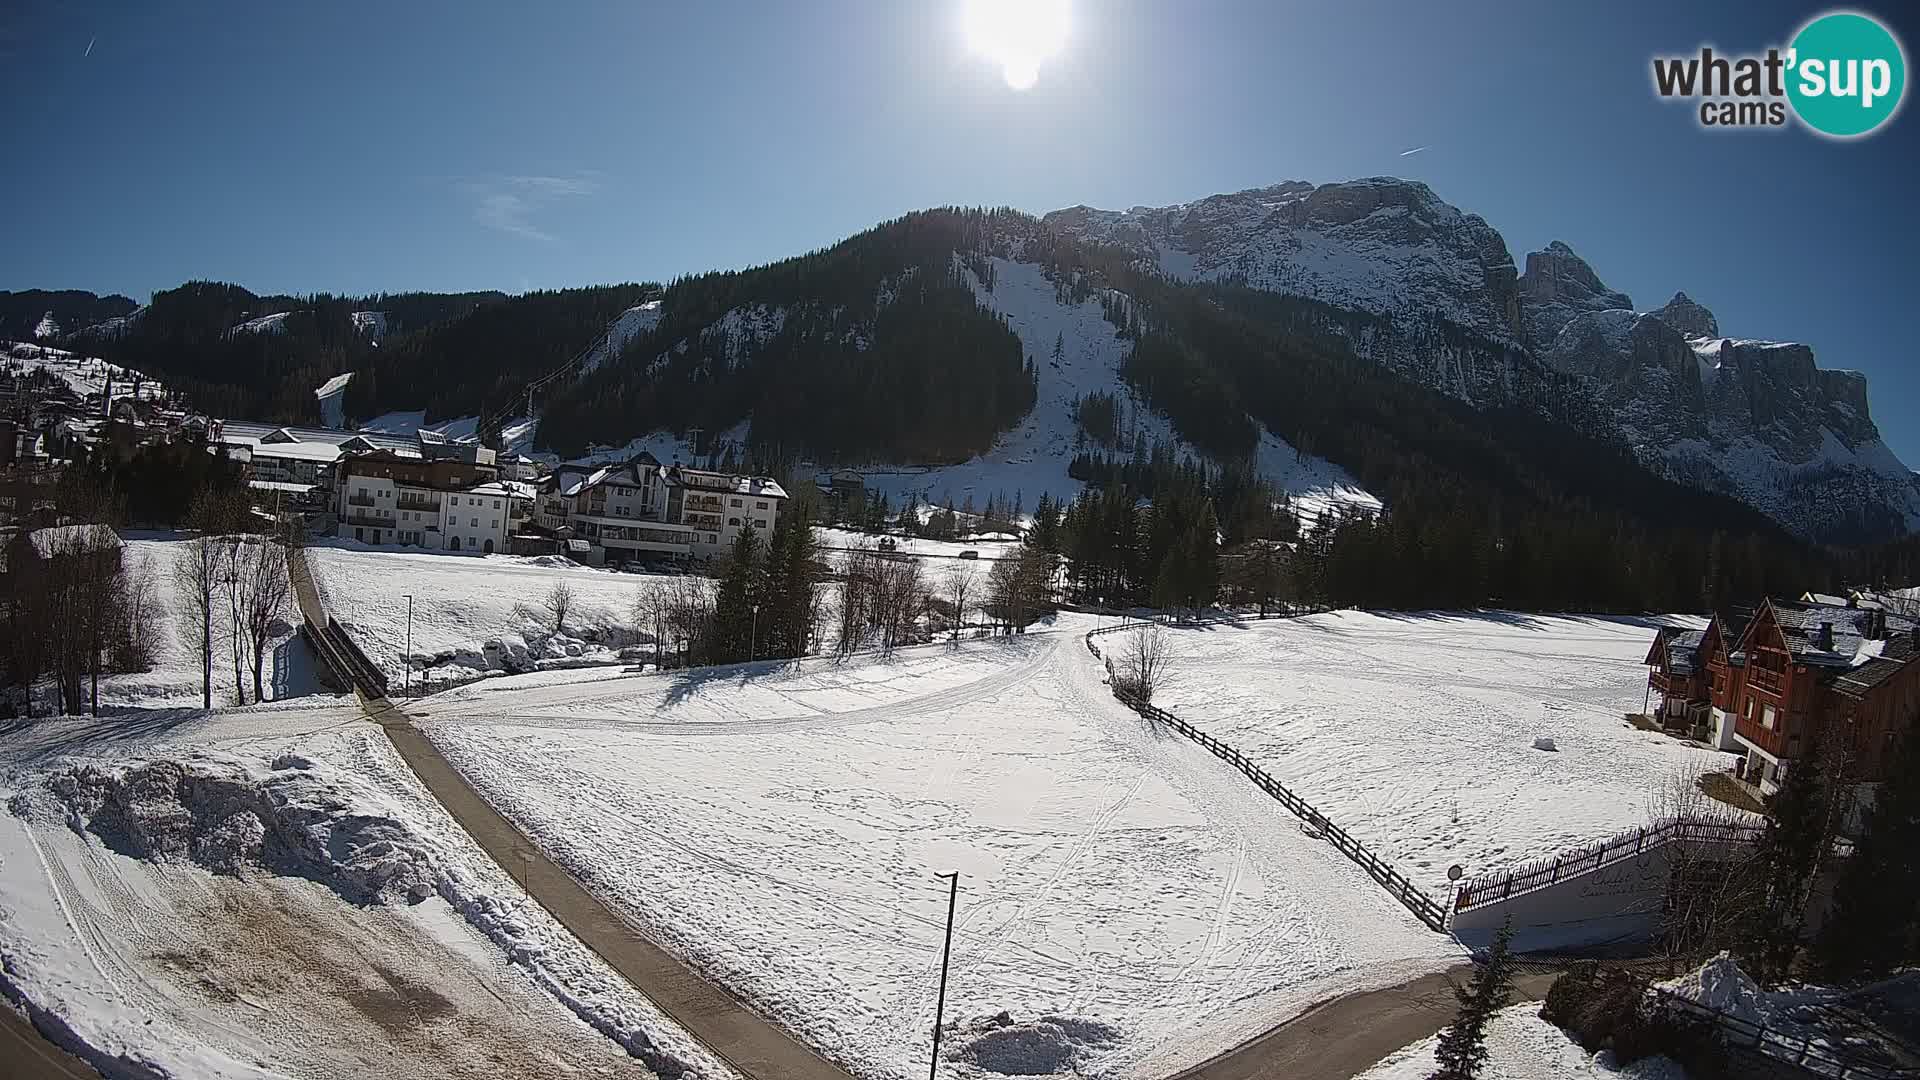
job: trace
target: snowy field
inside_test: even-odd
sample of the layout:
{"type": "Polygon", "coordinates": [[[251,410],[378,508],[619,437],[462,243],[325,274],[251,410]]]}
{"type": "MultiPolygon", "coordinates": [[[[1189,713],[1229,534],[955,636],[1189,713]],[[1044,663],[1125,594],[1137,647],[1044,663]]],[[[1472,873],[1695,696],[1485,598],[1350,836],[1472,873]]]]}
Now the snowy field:
{"type": "MultiPolygon", "coordinates": [[[[1486,1030],[1489,1059],[1480,1073],[1481,1080],[1686,1080],[1687,1074],[1679,1065],[1664,1057],[1648,1058],[1625,1067],[1615,1067],[1607,1050],[1591,1056],[1562,1030],[1539,1017],[1540,1005],[1536,1002],[1513,1005],[1496,1014],[1486,1030]]],[[[1355,1080],[1427,1080],[1436,1067],[1434,1053],[1439,1039],[1436,1035],[1394,1053],[1355,1080]]]]}
{"type": "Polygon", "coordinates": [[[417,702],[423,727],[480,790],[576,875],[666,946],[858,1074],[879,1080],[923,1073],[946,908],[945,870],[962,873],[947,1016],[956,1028],[944,1047],[951,1076],[1068,1074],[1161,1077],[1247,1039],[1330,995],[1397,982],[1457,960],[1458,953],[1242,778],[1187,741],[1153,729],[1112,701],[1080,639],[1086,621],[1062,615],[1058,630],[1016,640],[916,647],[886,659],[750,665],[658,677],[559,672],[488,681],[417,702]]]}
{"type": "Polygon", "coordinates": [[[347,707],[276,704],[221,714],[17,723],[0,738],[0,988],[86,1059],[114,1062],[114,1074],[204,1080],[246,1077],[433,1076],[732,1077],[520,891],[463,833],[419,784],[380,731],[347,707]]]}
{"type": "Polygon", "coordinates": [[[1730,758],[1627,725],[1622,714],[1641,711],[1646,684],[1645,656],[1655,631],[1646,621],[1511,614],[1377,614],[1346,611],[1317,616],[1174,632],[1171,669],[1154,702],[1236,746],[1435,896],[1447,895],[1446,869],[1459,862],[1470,876],[1610,835],[1646,820],[1653,790],[1681,769],[1726,766],[1730,758]],[[1558,750],[1535,750],[1535,738],[1551,737],[1558,750]]]}
{"type": "Polygon", "coordinates": [[[638,588],[654,576],[583,566],[556,556],[463,555],[371,548],[340,540],[308,548],[307,554],[330,612],[399,688],[407,637],[407,593],[413,596],[412,655],[426,670],[429,685],[444,685],[510,669],[531,670],[536,667],[620,663],[619,649],[632,644],[630,608],[638,588]],[[556,584],[564,582],[574,593],[574,606],[562,634],[554,634],[545,601],[556,584]]]}

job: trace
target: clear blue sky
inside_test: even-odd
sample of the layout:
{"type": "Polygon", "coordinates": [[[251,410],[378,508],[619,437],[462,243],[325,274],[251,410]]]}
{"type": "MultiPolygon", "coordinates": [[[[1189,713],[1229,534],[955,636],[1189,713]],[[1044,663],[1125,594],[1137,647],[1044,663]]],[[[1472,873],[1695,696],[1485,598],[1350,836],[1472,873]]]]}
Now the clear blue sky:
{"type": "MultiPolygon", "coordinates": [[[[1539,3],[1074,2],[1070,41],[1029,92],[1015,92],[963,45],[957,0],[810,0],[804,3],[553,3],[93,4],[12,0],[0,17],[0,85],[8,163],[0,173],[0,288],[69,287],[144,296],[192,277],[230,280],[263,291],[531,288],[657,278],[798,254],[910,209],[950,203],[1023,207],[1159,205],[1292,178],[1322,181],[1386,173],[1416,177],[1501,229],[1516,257],[1563,238],[1644,309],[1683,289],[1715,311],[1725,333],[1807,340],[1825,366],[1867,371],[1876,420],[1906,462],[1920,466],[1920,371],[1914,366],[1919,115],[1911,104],[1876,137],[1842,144],[1799,133],[1715,134],[1699,130],[1685,106],[1656,102],[1647,69],[1652,54],[1778,45],[1822,6],[1721,3],[1618,5],[1539,3]]],[[[1916,52],[1920,19],[1884,3],[1875,9],[1916,52]]]]}

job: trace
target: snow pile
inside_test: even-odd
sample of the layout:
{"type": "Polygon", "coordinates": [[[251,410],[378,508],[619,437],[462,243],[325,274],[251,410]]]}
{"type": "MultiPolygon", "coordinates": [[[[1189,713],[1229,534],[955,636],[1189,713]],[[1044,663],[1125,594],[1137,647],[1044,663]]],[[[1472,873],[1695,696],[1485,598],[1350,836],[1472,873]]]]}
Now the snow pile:
{"type": "Polygon", "coordinates": [[[1038,1016],[1032,1021],[1016,1022],[1008,1012],[954,1026],[951,1047],[944,1056],[964,1063],[985,1074],[1017,1076],[1079,1075],[1079,1065],[1120,1041],[1121,1033],[1116,1027],[1089,1019],[1051,1014],[1038,1016]]]}
{"type": "Polygon", "coordinates": [[[65,764],[46,776],[38,789],[28,789],[10,800],[13,813],[29,820],[62,818],[76,832],[91,832],[114,851],[142,860],[195,863],[218,873],[240,874],[250,866],[319,880],[355,903],[415,902],[433,893],[433,858],[382,798],[350,779],[298,755],[281,755],[266,770],[235,757],[202,752],[187,758],[65,764]]]}
{"type": "Polygon", "coordinates": [[[1723,952],[1697,970],[1660,985],[1682,997],[1712,1009],[1754,1024],[1768,1024],[1772,1007],[1767,995],[1739,966],[1736,960],[1728,953],[1723,952]]]}

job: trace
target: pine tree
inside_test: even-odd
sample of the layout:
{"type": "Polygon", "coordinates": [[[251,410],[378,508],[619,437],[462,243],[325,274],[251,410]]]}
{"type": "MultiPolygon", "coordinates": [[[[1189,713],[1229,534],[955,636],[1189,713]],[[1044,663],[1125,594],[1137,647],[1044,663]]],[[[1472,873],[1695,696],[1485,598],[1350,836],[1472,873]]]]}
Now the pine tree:
{"type": "Polygon", "coordinates": [[[1487,1062],[1486,1029],[1494,1015],[1509,1003],[1512,993],[1511,920],[1495,936],[1484,962],[1477,966],[1467,986],[1454,985],[1453,990],[1459,1006],[1455,1021],[1441,1036],[1434,1053],[1439,1067],[1430,1075],[1430,1080],[1473,1080],[1487,1062]]]}
{"type": "Polygon", "coordinates": [[[731,663],[748,659],[755,618],[751,605],[758,601],[760,542],[753,527],[749,525],[742,529],[729,552],[716,598],[715,613],[715,663],[731,663]]]}
{"type": "MultiPolygon", "coordinates": [[[[1742,968],[1762,985],[1775,985],[1785,978],[1799,949],[1809,889],[1828,839],[1829,797],[1820,754],[1807,753],[1793,763],[1769,808],[1769,816],[1756,855],[1757,865],[1761,866],[1766,895],[1745,939],[1737,949],[1742,968]]],[[[1814,732],[1810,742],[1819,746],[1821,732],[1814,732]]]]}
{"type": "Polygon", "coordinates": [[[1920,727],[1914,727],[1902,736],[1887,781],[1880,787],[1873,807],[1865,813],[1851,856],[1843,863],[1835,890],[1834,908],[1815,942],[1815,958],[1825,978],[1837,982],[1882,975],[1899,966],[1920,960],[1920,727]]]}

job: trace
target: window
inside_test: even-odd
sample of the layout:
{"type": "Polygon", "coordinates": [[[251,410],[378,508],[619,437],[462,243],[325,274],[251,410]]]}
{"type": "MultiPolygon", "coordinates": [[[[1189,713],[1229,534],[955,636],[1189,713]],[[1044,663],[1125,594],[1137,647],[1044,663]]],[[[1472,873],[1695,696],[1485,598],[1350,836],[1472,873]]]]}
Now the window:
{"type": "Polygon", "coordinates": [[[497,530],[499,527],[499,519],[497,518],[492,519],[491,528],[497,530]]]}
{"type": "Polygon", "coordinates": [[[706,543],[710,545],[717,544],[718,540],[717,535],[710,533],[706,535],[706,543]]]}
{"type": "Polygon", "coordinates": [[[764,500],[758,500],[756,503],[756,509],[763,510],[767,509],[768,503],[764,500]]]}
{"type": "Polygon", "coordinates": [[[470,519],[470,527],[474,528],[478,528],[479,520],[476,516],[470,519]]]}
{"type": "Polygon", "coordinates": [[[743,503],[741,499],[737,498],[730,499],[730,506],[736,508],[742,507],[743,503]]]}
{"type": "Polygon", "coordinates": [[[765,530],[767,527],[767,523],[765,519],[756,519],[754,523],[756,528],[765,530]]]}
{"type": "Polygon", "coordinates": [[[736,527],[740,525],[740,519],[737,517],[730,517],[727,524],[731,527],[736,527]]]}
{"type": "Polygon", "coordinates": [[[495,510],[500,509],[500,501],[497,499],[492,500],[492,504],[491,508],[495,510]]]}
{"type": "Polygon", "coordinates": [[[1775,727],[1776,713],[1775,706],[1769,704],[1764,706],[1762,713],[1762,721],[1763,727],[1770,730],[1775,727]]]}
{"type": "Polygon", "coordinates": [[[1751,720],[1754,716],[1755,699],[1750,693],[1745,700],[1744,715],[1746,719],[1751,720]]]}

